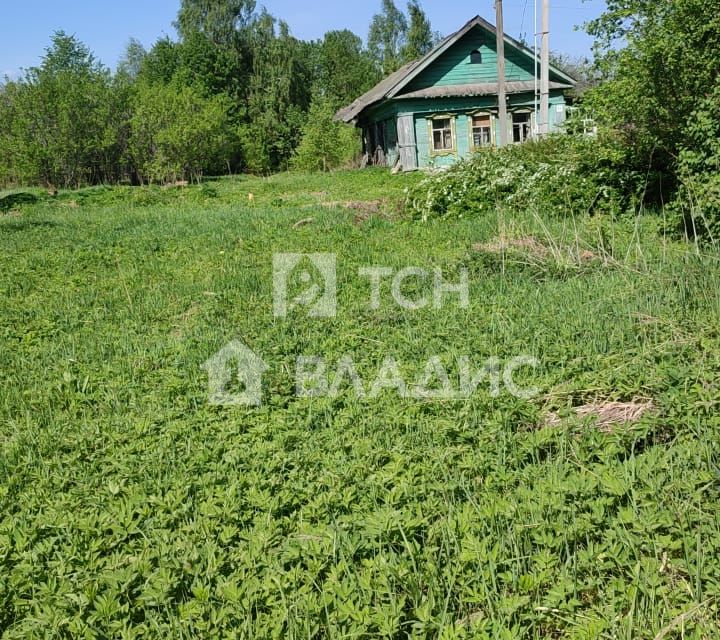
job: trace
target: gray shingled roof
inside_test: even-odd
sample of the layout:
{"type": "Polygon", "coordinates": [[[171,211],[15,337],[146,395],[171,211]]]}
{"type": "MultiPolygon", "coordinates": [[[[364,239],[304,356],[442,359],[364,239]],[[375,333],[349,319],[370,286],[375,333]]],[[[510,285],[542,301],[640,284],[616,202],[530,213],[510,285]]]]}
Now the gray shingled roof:
{"type": "MultiPolygon", "coordinates": [[[[446,86],[437,86],[402,94],[395,96],[396,99],[427,98],[448,97],[464,97],[494,95],[498,94],[498,83],[478,83],[476,84],[450,85],[446,86]]],[[[535,91],[535,83],[532,81],[515,81],[506,83],[506,93],[511,94],[530,92],[535,91]]],[[[550,82],[550,89],[571,89],[573,85],[555,82],[550,82]]]]}
{"type": "MultiPolygon", "coordinates": [[[[459,30],[446,38],[425,56],[402,67],[357,99],[350,105],[338,111],[335,115],[335,119],[349,123],[354,121],[367,108],[387,98],[426,97],[440,97],[433,95],[413,95],[436,89],[432,88],[409,94],[397,95],[407,84],[441,55],[451,46],[476,26],[481,26],[492,33],[496,33],[495,27],[479,16],[475,16],[459,30]]],[[[560,83],[551,83],[551,88],[569,88],[575,85],[576,81],[571,77],[557,68],[551,65],[552,72],[567,81],[567,86],[560,83]],[[552,87],[552,84],[562,85],[557,87],[552,87]]],[[[534,59],[536,55],[524,45],[506,34],[504,40],[510,45],[534,59]]],[[[489,83],[480,85],[461,85],[454,87],[442,87],[436,88],[442,90],[461,89],[471,87],[486,87],[489,83]]],[[[451,95],[489,95],[486,93],[464,93],[451,95]]],[[[508,83],[508,87],[512,84],[523,84],[521,83],[508,83]]],[[[534,83],[528,83],[534,87],[534,83]]]]}
{"type": "Polygon", "coordinates": [[[361,96],[348,106],[338,111],[335,116],[335,120],[343,121],[348,123],[355,119],[365,108],[385,98],[388,93],[393,87],[410,73],[414,67],[418,65],[421,59],[419,59],[405,65],[379,83],[369,91],[361,96]]]}

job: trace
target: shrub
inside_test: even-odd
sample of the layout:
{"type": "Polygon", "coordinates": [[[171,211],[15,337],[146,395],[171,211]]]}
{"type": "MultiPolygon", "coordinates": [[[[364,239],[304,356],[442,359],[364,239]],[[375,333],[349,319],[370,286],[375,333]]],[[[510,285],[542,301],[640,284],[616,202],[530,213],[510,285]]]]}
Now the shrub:
{"type": "Polygon", "coordinates": [[[333,120],[335,110],[330,101],[321,98],[313,100],[303,131],[302,139],[293,156],[292,165],[294,169],[309,171],[327,171],[349,165],[357,157],[360,147],[359,133],[355,128],[333,120]]]}
{"type": "Polygon", "coordinates": [[[228,98],[222,95],[206,98],[196,88],[171,84],[164,86],[152,86],[141,83],[137,88],[131,125],[130,152],[143,182],[168,182],[182,179],[197,180],[206,172],[222,170],[223,166],[232,154],[236,141],[226,134],[230,129],[228,114],[230,107],[228,98]]]}
{"type": "Polygon", "coordinates": [[[492,212],[500,205],[517,210],[531,208],[555,215],[606,213],[617,215],[633,209],[642,196],[642,176],[623,168],[624,151],[609,138],[601,140],[564,135],[557,135],[523,145],[481,150],[469,159],[460,162],[445,172],[431,175],[420,183],[408,194],[407,209],[412,216],[424,220],[439,217],[460,217],[480,215],[492,212]]]}
{"type": "Polygon", "coordinates": [[[684,131],[684,144],[679,154],[678,171],[679,186],[675,198],[669,208],[671,221],[675,229],[691,237],[697,237],[710,240],[720,240],[720,80],[716,85],[700,103],[697,110],[692,114],[684,131]]]}
{"type": "Polygon", "coordinates": [[[28,69],[20,80],[8,82],[0,88],[0,178],[3,183],[28,183],[62,187],[73,187],[114,178],[122,151],[120,144],[125,98],[122,88],[113,83],[110,74],[77,39],[62,32],[56,32],[40,66],[28,69]]]}

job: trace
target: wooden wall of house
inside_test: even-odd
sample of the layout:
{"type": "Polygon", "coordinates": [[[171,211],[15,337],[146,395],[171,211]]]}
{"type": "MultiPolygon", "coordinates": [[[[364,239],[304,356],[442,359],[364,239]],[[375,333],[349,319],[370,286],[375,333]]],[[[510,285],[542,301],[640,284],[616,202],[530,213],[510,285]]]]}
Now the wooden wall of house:
{"type": "MultiPolygon", "coordinates": [[[[496,112],[495,106],[491,100],[482,103],[476,99],[473,108],[457,109],[456,102],[447,100],[427,101],[436,103],[432,108],[427,108],[422,112],[415,112],[415,131],[417,150],[417,163],[420,168],[450,166],[459,159],[469,157],[473,152],[471,141],[471,113],[487,108],[490,111],[496,112]],[[433,116],[445,114],[450,114],[454,122],[455,142],[453,152],[433,152],[431,145],[431,135],[430,124],[433,116]]],[[[561,92],[551,97],[550,116],[551,132],[558,131],[565,118],[565,102],[561,92]]],[[[514,96],[509,107],[508,140],[512,142],[512,113],[517,110],[526,111],[534,106],[533,96],[514,96]]],[[[499,143],[499,122],[495,116],[493,122],[494,128],[493,135],[495,144],[499,143]]]]}
{"type": "MultiPolygon", "coordinates": [[[[368,111],[369,122],[363,125],[373,131],[376,125],[383,127],[385,145],[383,157],[383,162],[391,167],[395,166],[399,155],[397,132],[397,118],[411,116],[414,122],[415,142],[417,149],[417,168],[448,166],[463,157],[467,157],[471,154],[469,114],[486,109],[492,112],[497,112],[497,98],[493,96],[478,97],[399,100],[388,101],[368,111]],[[453,153],[432,154],[430,147],[430,135],[428,131],[428,119],[438,114],[451,114],[455,123],[456,146],[453,153]]],[[[550,119],[551,131],[556,131],[565,118],[565,100],[562,90],[552,90],[550,101],[550,119]]],[[[534,98],[531,94],[510,95],[508,107],[510,110],[534,108],[534,98]]],[[[496,119],[495,142],[499,141],[496,119]]],[[[512,141],[512,135],[507,138],[512,141]]]]}
{"type": "MultiPolygon", "coordinates": [[[[442,86],[497,82],[497,54],[494,35],[478,28],[473,30],[452,46],[449,50],[411,82],[402,92],[408,92],[436,86],[442,86]],[[482,62],[478,64],[471,63],[471,53],[476,49],[482,54],[482,62]]],[[[533,81],[535,72],[534,62],[519,51],[511,47],[506,47],[506,78],[507,82],[520,81],[533,81]]],[[[551,73],[551,80],[563,81],[563,79],[551,73]]]]}

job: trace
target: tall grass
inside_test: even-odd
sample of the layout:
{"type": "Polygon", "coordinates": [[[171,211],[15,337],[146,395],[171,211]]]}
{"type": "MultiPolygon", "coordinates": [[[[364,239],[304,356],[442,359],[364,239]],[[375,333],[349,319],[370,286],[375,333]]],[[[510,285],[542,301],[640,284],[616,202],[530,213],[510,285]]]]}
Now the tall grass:
{"type": "Polygon", "coordinates": [[[0,218],[2,306],[0,310],[0,625],[7,637],[230,637],[655,638],[716,636],[719,586],[718,405],[720,278],[717,256],[664,238],[656,220],[557,219],[532,211],[417,224],[393,214],[410,177],[358,172],[311,178],[293,175],[213,182],[207,190],[125,191],[62,193],[0,218]],[[348,386],[337,398],[297,398],[292,373],[299,354],[321,355],[331,362],[351,353],[363,379],[372,379],[386,355],[395,356],[408,380],[419,377],[428,358],[439,355],[453,377],[457,356],[470,355],[474,362],[530,354],[541,362],[526,378],[542,392],[530,402],[482,387],[466,400],[409,400],[389,391],[374,399],[359,399],[348,386]],[[298,312],[284,319],[272,317],[272,254],[295,251],[338,254],[338,315],[311,321],[298,312]],[[369,284],[357,269],[369,266],[441,268],[451,282],[462,267],[470,271],[470,305],[411,311],[396,306],[385,288],[380,309],[369,309],[369,284]],[[261,354],[269,365],[261,408],[209,406],[203,362],[234,337],[261,354]],[[581,404],[649,398],[655,408],[637,422],[602,431],[572,411],[581,404]],[[560,425],[546,426],[549,411],[561,416],[560,425]],[[377,203],[358,215],[357,201],[377,203]]]}

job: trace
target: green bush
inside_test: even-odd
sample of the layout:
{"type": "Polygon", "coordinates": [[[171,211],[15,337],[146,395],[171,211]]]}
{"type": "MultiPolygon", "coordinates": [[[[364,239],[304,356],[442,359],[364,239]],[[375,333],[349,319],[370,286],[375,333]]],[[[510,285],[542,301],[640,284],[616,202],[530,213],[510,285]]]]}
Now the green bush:
{"type": "Polygon", "coordinates": [[[445,172],[432,174],[408,193],[407,210],[413,217],[424,220],[446,217],[459,218],[486,214],[495,211],[499,205],[518,210],[531,208],[555,215],[606,213],[617,215],[633,210],[642,195],[642,176],[623,168],[624,151],[610,139],[594,139],[564,135],[558,135],[524,145],[482,150],[469,159],[460,162],[445,172]]]}
{"type": "Polygon", "coordinates": [[[713,241],[720,239],[720,80],[715,87],[701,102],[697,110],[692,114],[684,131],[684,145],[679,154],[678,171],[679,188],[674,199],[669,208],[671,221],[675,229],[690,237],[697,237],[713,241]]]}
{"type": "Polygon", "coordinates": [[[321,98],[313,100],[303,131],[302,139],[293,156],[292,165],[294,169],[305,171],[327,171],[349,165],[358,156],[360,149],[360,142],[358,129],[333,120],[335,109],[330,101],[321,98]]]}
{"type": "Polygon", "coordinates": [[[696,238],[714,241],[720,240],[720,174],[707,173],[687,174],[682,175],[680,185],[675,198],[669,208],[670,214],[669,218],[674,231],[678,231],[691,238],[696,238]]]}
{"type": "Polygon", "coordinates": [[[48,186],[77,188],[83,184],[121,178],[123,125],[127,94],[120,82],[114,82],[110,74],[77,39],[62,32],[56,32],[40,66],[28,69],[20,80],[8,82],[0,87],[0,184],[40,184],[48,186]]]}
{"type": "Polygon", "coordinates": [[[130,152],[142,182],[167,182],[179,180],[197,180],[207,171],[218,172],[232,154],[237,141],[226,134],[229,129],[228,114],[230,107],[228,98],[222,95],[206,98],[196,88],[171,84],[164,86],[153,86],[141,83],[135,93],[131,123],[130,152]]]}

